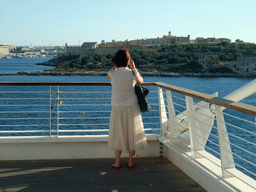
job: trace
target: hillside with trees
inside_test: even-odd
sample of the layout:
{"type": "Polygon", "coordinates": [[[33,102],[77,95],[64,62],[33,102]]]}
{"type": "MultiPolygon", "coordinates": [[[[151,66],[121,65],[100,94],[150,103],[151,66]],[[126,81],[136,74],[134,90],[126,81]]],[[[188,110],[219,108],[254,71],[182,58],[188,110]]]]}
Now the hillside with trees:
{"type": "MultiPolygon", "coordinates": [[[[146,49],[129,49],[131,56],[135,63],[137,67],[142,71],[156,71],[175,72],[179,73],[190,72],[208,72],[212,73],[221,72],[225,73],[228,72],[232,72],[231,70],[225,67],[215,66],[205,66],[198,63],[198,57],[200,53],[216,53],[221,62],[230,61],[234,61],[240,56],[252,56],[256,57],[256,45],[249,43],[220,43],[218,44],[174,44],[157,48],[155,47],[150,47],[146,49]]],[[[110,69],[113,65],[111,58],[114,54],[92,54],[81,57],[77,56],[60,56],[57,58],[53,58],[57,61],[69,63],[62,65],[58,66],[55,70],[62,71],[93,71],[106,71],[110,69]]]]}

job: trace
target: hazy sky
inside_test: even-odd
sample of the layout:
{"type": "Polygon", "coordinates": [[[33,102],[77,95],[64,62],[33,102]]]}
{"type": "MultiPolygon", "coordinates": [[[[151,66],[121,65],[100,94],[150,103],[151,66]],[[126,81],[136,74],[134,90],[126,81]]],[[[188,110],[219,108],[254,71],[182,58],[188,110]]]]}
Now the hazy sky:
{"type": "Polygon", "coordinates": [[[233,41],[240,39],[249,42],[256,43],[256,0],[153,0],[42,0],[1,0],[0,5],[0,44],[6,44],[19,46],[26,45],[59,45],[64,46],[66,42],[69,45],[78,45],[84,42],[101,42],[101,40],[110,41],[128,40],[161,37],[171,31],[172,35],[181,36],[185,36],[190,35],[192,40],[198,37],[204,37],[229,38],[233,41]]]}

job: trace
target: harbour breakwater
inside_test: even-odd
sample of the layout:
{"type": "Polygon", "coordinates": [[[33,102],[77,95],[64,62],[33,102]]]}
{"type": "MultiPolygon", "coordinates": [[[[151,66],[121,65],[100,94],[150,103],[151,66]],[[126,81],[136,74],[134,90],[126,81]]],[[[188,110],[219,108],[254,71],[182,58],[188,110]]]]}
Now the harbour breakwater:
{"type": "MultiPolygon", "coordinates": [[[[14,75],[21,75],[40,76],[106,76],[108,72],[109,71],[87,71],[81,72],[77,71],[73,72],[53,71],[49,71],[45,70],[47,71],[41,71],[19,72],[16,74],[0,74],[0,76],[2,76],[9,75],[7,76],[14,75]]],[[[184,74],[169,72],[144,72],[142,71],[140,72],[142,76],[162,77],[244,77],[237,74],[225,73],[182,73],[184,74]]]]}

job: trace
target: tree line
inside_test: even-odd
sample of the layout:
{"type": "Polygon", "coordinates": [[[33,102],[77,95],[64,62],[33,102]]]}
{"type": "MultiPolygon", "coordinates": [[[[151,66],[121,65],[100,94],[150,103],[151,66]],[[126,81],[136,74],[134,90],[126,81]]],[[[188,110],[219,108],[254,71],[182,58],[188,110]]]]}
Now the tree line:
{"type": "MultiPolygon", "coordinates": [[[[145,49],[129,49],[132,58],[139,69],[145,71],[156,71],[183,72],[210,72],[214,73],[219,72],[233,72],[225,67],[217,66],[206,66],[202,64],[198,63],[198,58],[199,54],[204,53],[212,53],[217,54],[219,60],[223,62],[228,61],[232,61],[237,60],[237,57],[244,56],[252,56],[256,57],[256,45],[249,43],[227,43],[223,42],[218,44],[175,44],[159,47],[160,48],[153,47],[145,49]]],[[[64,55],[54,59],[64,62],[62,61],[69,61],[68,64],[57,67],[57,70],[88,70],[109,70],[113,65],[111,59],[115,54],[90,54],[82,57],[69,55],[69,56],[64,55]]]]}

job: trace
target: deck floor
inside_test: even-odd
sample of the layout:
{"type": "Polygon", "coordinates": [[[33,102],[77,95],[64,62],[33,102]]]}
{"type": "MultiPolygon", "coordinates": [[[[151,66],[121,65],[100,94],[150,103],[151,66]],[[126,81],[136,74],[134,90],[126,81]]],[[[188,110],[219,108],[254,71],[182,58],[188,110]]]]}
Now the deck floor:
{"type": "Polygon", "coordinates": [[[32,192],[45,191],[49,192],[52,191],[81,191],[120,192],[124,191],[141,192],[183,191],[199,191],[201,192],[206,191],[169,161],[165,158],[151,157],[149,158],[135,158],[136,167],[132,169],[127,167],[128,158],[122,158],[121,169],[115,169],[111,167],[111,165],[115,159],[94,159],[72,160],[55,160],[33,161],[4,161],[0,162],[0,192],[8,191],[34,191],[32,192]]]}

